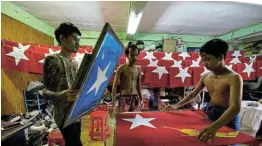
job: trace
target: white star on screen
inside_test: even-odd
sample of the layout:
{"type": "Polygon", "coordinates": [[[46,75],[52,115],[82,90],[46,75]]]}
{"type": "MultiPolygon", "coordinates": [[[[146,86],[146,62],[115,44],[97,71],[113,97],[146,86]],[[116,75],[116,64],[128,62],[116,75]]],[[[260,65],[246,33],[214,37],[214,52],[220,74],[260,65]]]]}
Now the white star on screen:
{"type": "Polygon", "coordinates": [[[107,75],[106,77],[107,70],[108,70],[111,63],[111,61],[103,71],[102,71],[98,65],[98,67],[97,78],[95,82],[93,84],[89,90],[86,94],[87,94],[93,90],[95,89],[95,97],[97,93],[102,83],[103,83],[108,80],[107,75]]]}

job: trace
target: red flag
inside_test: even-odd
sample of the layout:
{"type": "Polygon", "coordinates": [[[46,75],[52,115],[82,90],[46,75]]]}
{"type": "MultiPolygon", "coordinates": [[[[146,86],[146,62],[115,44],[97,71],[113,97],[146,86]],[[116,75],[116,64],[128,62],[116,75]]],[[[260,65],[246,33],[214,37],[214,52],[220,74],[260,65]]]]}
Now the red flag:
{"type": "Polygon", "coordinates": [[[255,72],[256,68],[256,63],[253,63],[253,62],[249,64],[247,63],[237,64],[237,72],[242,76],[243,80],[255,80],[256,78],[256,70],[255,72]]]}
{"type": "Polygon", "coordinates": [[[193,84],[193,85],[197,85],[200,80],[202,76],[205,72],[206,71],[207,72],[209,71],[204,69],[206,68],[202,67],[196,67],[198,68],[194,68],[193,84]]]}
{"type": "Polygon", "coordinates": [[[257,62],[256,67],[257,65],[256,76],[258,77],[262,77],[262,61],[257,61],[256,64],[257,62]]]}
{"type": "Polygon", "coordinates": [[[24,72],[28,73],[29,64],[30,54],[28,50],[28,48],[21,48],[9,46],[6,45],[2,47],[2,55],[1,53],[2,59],[2,64],[4,68],[4,69],[9,70],[13,70],[17,71],[24,72]]]}
{"type": "Polygon", "coordinates": [[[121,58],[126,58],[125,52],[123,52],[121,56],[121,58]]]}
{"type": "Polygon", "coordinates": [[[30,50],[31,56],[29,63],[29,73],[33,73],[42,74],[43,72],[43,65],[45,57],[45,54],[43,53],[31,51],[30,50]]]}
{"type": "Polygon", "coordinates": [[[171,67],[174,63],[174,61],[172,60],[159,60],[159,62],[158,62],[160,66],[169,67],[171,67]]]}
{"type": "Polygon", "coordinates": [[[184,63],[185,65],[183,66],[188,67],[194,67],[194,68],[203,66],[203,62],[200,60],[185,60],[184,63]]]}
{"type": "Polygon", "coordinates": [[[118,64],[119,65],[126,64],[127,63],[126,58],[120,58],[118,64]]]}
{"type": "Polygon", "coordinates": [[[232,59],[237,57],[242,60],[244,55],[244,51],[240,50],[242,51],[235,51],[229,50],[231,51],[228,51],[226,55],[226,59],[232,59]]]}
{"type": "Polygon", "coordinates": [[[187,68],[189,67],[183,68],[175,68],[171,67],[170,69],[169,67],[170,79],[170,86],[171,88],[176,87],[185,87],[192,86],[193,84],[193,68],[187,68]]]}
{"type": "Polygon", "coordinates": [[[136,65],[144,67],[145,66],[149,65],[150,63],[151,62],[147,59],[139,59],[136,61],[136,65]]]}
{"type": "Polygon", "coordinates": [[[190,55],[192,60],[199,60],[197,59],[202,60],[198,58],[200,58],[200,57],[198,52],[189,52],[190,55]]]}
{"type": "Polygon", "coordinates": [[[159,57],[157,52],[147,52],[141,51],[143,52],[140,52],[139,58],[142,59],[148,59],[153,60],[157,60],[159,57]]]}
{"type": "Polygon", "coordinates": [[[174,52],[175,55],[177,60],[192,60],[190,54],[191,53],[185,52],[174,52]]]}
{"type": "Polygon", "coordinates": [[[144,83],[145,79],[146,67],[143,67],[142,65],[141,70],[141,86],[146,86],[145,81],[144,83]]]}
{"type": "Polygon", "coordinates": [[[146,52],[145,51],[141,51],[139,55],[139,59],[144,59],[142,58],[146,56],[146,52]]]}
{"type": "Polygon", "coordinates": [[[247,63],[259,61],[262,61],[262,56],[251,56],[249,57],[243,57],[243,63],[247,63]]]}
{"type": "MultiPolygon", "coordinates": [[[[197,137],[202,129],[212,123],[204,117],[197,114],[191,111],[182,111],[180,112],[154,112],[132,113],[124,113],[116,115],[116,136],[115,145],[118,146],[169,146],[177,145],[178,146],[203,146],[212,145],[211,141],[209,141],[205,144],[200,142],[197,137]]],[[[258,144],[254,137],[244,134],[236,132],[232,129],[225,127],[221,127],[218,131],[214,139],[214,145],[227,145],[239,143],[242,144],[258,144]]]]}
{"type": "Polygon", "coordinates": [[[168,68],[164,67],[146,67],[145,78],[144,82],[146,82],[144,83],[151,87],[161,87],[165,86],[165,87],[169,85],[169,75],[168,68]]]}
{"type": "Polygon", "coordinates": [[[32,51],[40,53],[49,53],[49,48],[45,47],[33,46],[32,45],[29,49],[29,51],[32,51]]]}

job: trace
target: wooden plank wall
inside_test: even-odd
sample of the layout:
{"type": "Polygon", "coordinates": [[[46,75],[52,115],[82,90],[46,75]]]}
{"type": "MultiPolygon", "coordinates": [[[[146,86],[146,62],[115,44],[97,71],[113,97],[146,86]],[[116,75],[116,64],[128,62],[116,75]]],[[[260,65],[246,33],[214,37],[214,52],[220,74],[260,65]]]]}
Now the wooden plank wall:
{"type": "MultiPolygon", "coordinates": [[[[1,70],[1,115],[8,115],[14,113],[14,112],[19,113],[24,113],[25,111],[24,101],[23,97],[22,90],[27,89],[28,86],[31,81],[37,81],[41,80],[42,76],[43,75],[36,75],[19,72],[13,71],[1,70]]],[[[27,25],[8,16],[1,13],[1,39],[12,40],[12,41],[21,42],[27,42],[35,44],[42,44],[53,45],[54,39],[53,37],[45,34],[27,25]]]]}

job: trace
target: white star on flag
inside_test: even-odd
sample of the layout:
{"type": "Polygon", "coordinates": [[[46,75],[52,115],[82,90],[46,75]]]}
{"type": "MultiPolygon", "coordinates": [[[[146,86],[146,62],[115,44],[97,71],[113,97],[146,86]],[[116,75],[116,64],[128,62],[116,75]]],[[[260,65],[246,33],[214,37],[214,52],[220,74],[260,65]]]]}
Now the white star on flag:
{"type": "Polygon", "coordinates": [[[13,47],[13,51],[6,54],[8,56],[10,56],[14,58],[15,60],[16,65],[18,65],[18,63],[19,63],[21,59],[28,60],[30,60],[25,56],[24,52],[31,46],[29,45],[24,46],[20,43],[19,42],[18,47],[13,47]]]}
{"type": "Polygon", "coordinates": [[[250,59],[249,63],[254,62],[256,61],[256,57],[258,56],[254,55],[248,58],[250,59]]]}
{"type": "Polygon", "coordinates": [[[186,57],[190,57],[190,54],[189,56],[188,52],[181,52],[178,56],[182,57],[184,61],[186,58],[186,57]]]}
{"type": "MultiPolygon", "coordinates": [[[[45,53],[45,57],[47,57],[48,55],[57,54],[55,53],[60,53],[61,51],[62,50],[54,51],[53,52],[52,48],[49,48],[49,53],[45,53]]],[[[44,63],[45,58],[39,61],[37,62],[41,63],[44,63]]]]}
{"type": "Polygon", "coordinates": [[[154,59],[158,59],[152,54],[155,52],[146,52],[146,56],[142,59],[147,59],[151,60],[154,59]]]}
{"type": "Polygon", "coordinates": [[[92,52],[89,52],[85,50],[85,53],[90,54],[92,54],[92,52]]]}
{"type": "Polygon", "coordinates": [[[237,58],[233,58],[230,63],[233,64],[237,64],[242,62],[237,58]]]}
{"type": "Polygon", "coordinates": [[[232,70],[233,65],[231,63],[230,65],[226,65],[226,67],[232,70]]]}
{"type": "Polygon", "coordinates": [[[204,67],[204,72],[201,73],[201,77],[202,76],[205,74],[211,72],[205,68],[207,67],[204,67]]]}
{"type": "Polygon", "coordinates": [[[158,64],[158,60],[152,61],[154,60],[149,60],[150,62],[151,63],[147,66],[151,67],[155,67],[159,65],[156,64],[158,64]]]}
{"type": "Polygon", "coordinates": [[[201,57],[199,56],[197,60],[197,61],[201,61],[201,57]]]}
{"type": "Polygon", "coordinates": [[[158,73],[159,77],[159,81],[160,80],[163,74],[168,74],[169,73],[166,69],[166,67],[161,67],[157,66],[157,68],[151,72],[158,73]]]}
{"type": "Polygon", "coordinates": [[[102,59],[104,59],[104,54],[103,52],[102,59]]]}
{"type": "Polygon", "coordinates": [[[111,63],[111,61],[103,71],[102,71],[98,65],[98,69],[97,78],[96,80],[93,84],[92,86],[86,94],[87,94],[93,90],[94,88],[95,90],[95,97],[97,93],[102,83],[103,83],[108,80],[107,76],[106,75],[108,69],[111,63]]]}
{"type": "Polygon", "coordinates": [[[247,73],[248,77],[250,77],[251,72],[255,72],[255,70],[253,68],[253,62],[252,62],[249,64],[245,63],[245,70],[244,68],[243,72],[247,73]]]}
{"type": "Polygon", "coordinates": [[[182,67],[181,62],[182,64],[182,60],[178,60],[180,61],[173,60],[173,65],[170,67],[182,67]]]}
{"type": "Polygon", "coordinates": [[[75,57],[74,58],[78,64],[78,68],[79,68],[83,59],[85,54],[83,53],[79,53],[77,52],[75,57]]]}
{"type": "Polygon", "coordinates": [[[125,119],[121,119],[132,123],[131,128],[130,126],[130,130],[140,126],[142,125],[147,126],[153,128],[157,128],[151,124],[150,121],[154,120],[156,118],[144,118],[142,117],[138,114],[137,113],[135,118],[125,119]]]}
{"type": "Polygon", "coordinates": [[[237,58],[240,56],[242,56],[240,52],[241,51],[234,51],[234,53],[230,56],[233,56],[237,58]]]}
{"type": "Polygon", "coordinates": [[[161,59],[164,60],[174,60],[172,57],[172,52],[168,53],[169,52],[165,52],[165,56],[161,59]]]}
{"type": "Polygon", "coordinates": [[[188,72],[188,67],[187,67],[184,69],[180,67],[179,68],[179,74],[178,74],[174,77],[181,77],[183,84],[186,77],[191,77],[191,76],[188,72]]]}
{"type": "Polygon", "coordinates": [[[192,59],[192,63],[191,66],[188,67],[199,67],[200,65],[199,66],[200,60],[195,60],[197,61],[193,60],[192,59]]]}

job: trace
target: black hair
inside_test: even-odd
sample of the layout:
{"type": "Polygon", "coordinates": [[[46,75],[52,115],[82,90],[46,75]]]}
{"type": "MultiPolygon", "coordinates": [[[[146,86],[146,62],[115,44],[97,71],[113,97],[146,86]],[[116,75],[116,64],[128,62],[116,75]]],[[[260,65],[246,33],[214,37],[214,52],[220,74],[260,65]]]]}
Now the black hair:
{"type": "Polygon", "coordinates": [[[136,46],[138,45],[132,44],[130,46],[129,44],[127,48],[126,46],[125,53],[125,55],[128,56],[129,52],[130,47],[134,52],[137,48],[138,52],[138,55],[140,53],[140,49],[136,46]]]}
{"type": "Polygon", "coordinates": [[[59,45],[61,44],[60,35],[64,35],[62,36],[67,37],[70,35],[74,33],[76,33],[81,36],[81,32],[79,30],[75,25],[70,22],[64,22],[60,24],[56,29],[54,33],[55,33],[55,37],[59,45]]]}
{"type": "Polygon", "coordinates": [[[209,41],[204,44],[200,49],[200,53],[204,53],[202,52],[213,55],[217,58],[222,54],[223,56],[224,54],[224,59],[226,58],[226,54],[228,50],[229,46],[228,47],[228,43],[223,40],[219,39],[213,39],[209,41]]]}
{"type": "Polygon", "coordinates": [[[144,42],[142,40],[138,40],[136,43],[136,45],[144,45],[144,42]]]}

